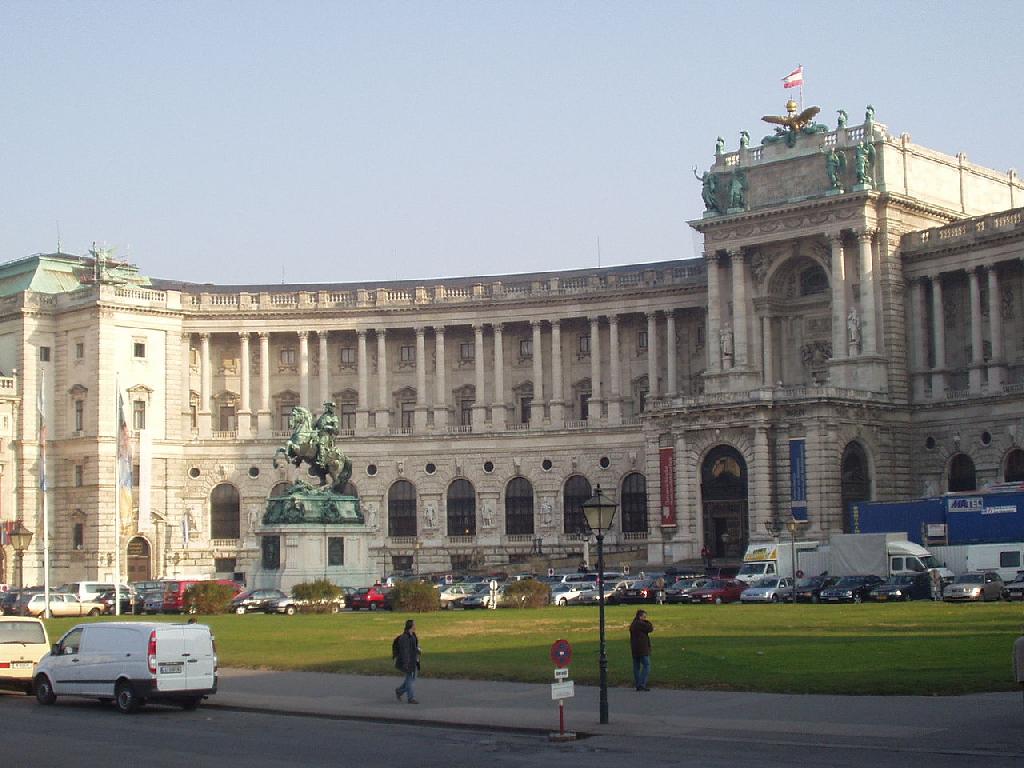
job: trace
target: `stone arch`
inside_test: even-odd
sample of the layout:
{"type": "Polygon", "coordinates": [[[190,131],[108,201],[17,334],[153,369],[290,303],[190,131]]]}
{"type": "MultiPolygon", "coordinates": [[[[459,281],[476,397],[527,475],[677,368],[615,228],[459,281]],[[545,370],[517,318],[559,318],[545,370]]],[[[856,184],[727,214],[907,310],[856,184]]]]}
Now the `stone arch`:
{"type": "Polygon", "coordinates": [[[387,496],[388,536],[395,537],[417,536],[417,497],[416,488],[409,480],[399,479],[390,486],[387,496]]]}
{"type": "Polygon", "coordinates": [[[859,441],[852,441],[847,444],[842,453],[840,469],[841,485],[842,529],[844,533],[854,532],[852,513],[852,505],[857,502],[870,500],[872,495],[871,468],[867,453],[859,441]]]}
{"type": "Polygon", "coordinates": [[[582,475],[576,474],[567,478],[563,486],[563,532],[567,534],[589,534],[590,530],[581,505],[592,496],[592,486],[589,480],[582,475]]]}
{"type": "Polygon", "coordinates": [[[456,478],[448,487],[446,495],[446,508],[447,536],[472,536],[476,534],[476,492],[472,483],[464,478],[456,478]]]}
{"type": "Polygon", "coordinates": [[[210,539],[238,539],[240,535],[240,494],[238,488],[230,482],[222,482],[213,487],[210,493],[210,539]]]}
{"type": "Polygon", "coordinates": [[[505,534],[510,535],[532,535],[535,530],[535,519],[534,512],[535,504],[534,489],[532,483],[520,474],[510,480],[505,486],[504,498],[505,502],[505,534]]]}
{"type": "Polygon", "coordinates": [[[152,579],[153,572],[152,567],[152,547],[146,537],[142,535],[136,535],[129,540],[126,549],[127,576],[129,582],[148,581],[152,579]]]}
{"type": "Polygon", "coordinates": [[[745,550],[749,537],[748,489],[749,482],[747,463],[740,451],[732,445],[720,443],[709,450],[701,463],[701,488],[702,514],[704,525],[704,544],[714,557],[740,557],[745,550]]]}
{"type": "Polygon", "coordinates": [[[1007,453],[1003,461],[1003,469],[1002,476],[1003,482],[1024,482],[1024,449],[1018,448],[1014,448],[1007,453]]]}
{"type": "Polygon", "coordinates": [[[967,453],[956,453],[949,459],[946,477],[948,492],[955,492],[972,491],[977,490],[977,475],[974,461],[967,453]]]}

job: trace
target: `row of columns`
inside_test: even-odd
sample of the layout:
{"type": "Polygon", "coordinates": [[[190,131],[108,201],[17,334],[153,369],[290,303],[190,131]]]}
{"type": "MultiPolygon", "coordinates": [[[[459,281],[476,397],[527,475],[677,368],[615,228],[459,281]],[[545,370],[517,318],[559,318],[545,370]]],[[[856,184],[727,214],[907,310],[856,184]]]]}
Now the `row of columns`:
{"type": "MultiPolygon", "coordinates": [[[[539,427],[545,420],[544,402],[550,407],[550,423],[555,426],[564,425],[565,405],[563,398],[561,320],[531,321],[532,343],[533,403],[530,424],[539,427]],[[545,322],[549,323],[551,343],[551,398],[545,402],[542,328],[545,322]]],[[[608,402],[608,423],[621,424],[622,390],[618,315],[607,316],[610,361],[607,397],[603,387],[601,359],[601,314],[589,317],[590,329],[591,403],[591,419],[599,417],[601,403],[608,402]]],[[[493,398],[490,403],[492,424],[503,426],[508,412],[504,376],[503,323],[473,323],[475,401],[472,413],[473,429],[483,429],[486,420],[484,332],[488,324],[493,332],[493,398]]],[[[367,333],[375,330],[377,347],[377,404],[374,421],[378,429],[390,429],[391,401],[386,341],[387,329],[356,328],[358,406],[356,414],[356,429],[367,429],[369,421],[369,371],[367,333]]],[[[658,372],[658,315],[666,315],[666,335],[670,342],[666,368],[666,395],[678,392],[674,313],[657,311],[646,314],[649,397],[660,396],[658,372]]],[[[299,404],[312,410],[331,398],[328,370],[328,331],[317,332],[320,364],[317,404],[312,403],[309,345],[309,331],[297,331],[298,345],[299,404]]],[[[258,332],[260,382],[256,424],[261,432],[271,429],[271,413],[269,332],[258,332]]],[[[200,382],[199,431],[209,431],[212,423],[212,371],[209,333],[200,333],[200,382]]],[[[241,429],[252,428],[250,332],[239,332],[240,362],[240,393],[238,415],[241,429]]],[[[416,326],[416,398],[415,427],[422,431],[427,425],[427,405],[426,336],[427,326],[416,326]]],[[[435,367],[434,427],[446,428],[448,415],[447,369],[443,364],[435,367]]],[[[445,360],[445,326],[434,326],[435,356],[438,361],[445,360]]]]}
{"type": "MultiPolygon", "coordinates": [[[[987,379],[989,391],[1004,384],[1006,372],[998,272],[994,265],[967,268],[969,303],[969,335],[971,342],[971,355],[968,384],[971,394],[982,393],[987,379]],[[985,362],[981,291],[981,271],[987,272],[989,331],[992,356],[985,362]]],[[[911,284],[910,333],[910,361],[914,373],[914,393],[916,398],[923,399],[925,395],[925,381],[929,379],[933,398],[944,397],[948,384],[944,314],[944,300],[941,273],[915,278],[911,284]],[[925,295],[929,285],[931,289],[931,323],[929,328],[926,322],[925,295]],[[928,351],[930,342],[934,350],[934,366],[928,367],[928,351]]]]}

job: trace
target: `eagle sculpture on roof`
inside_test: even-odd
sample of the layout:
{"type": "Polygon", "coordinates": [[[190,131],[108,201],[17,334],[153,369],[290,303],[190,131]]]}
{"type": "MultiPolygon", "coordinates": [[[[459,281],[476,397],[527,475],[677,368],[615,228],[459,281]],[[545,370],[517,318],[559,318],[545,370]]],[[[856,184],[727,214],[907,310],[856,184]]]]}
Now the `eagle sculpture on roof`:
{"type": "Polygon", "coordinates": [[[762,120],[766,122],[778,125],[783,126],[793,132],[797,132],[812,124],[813,118],[820,112],[820,108],[816,106],[809,107],[798,114],[796,110],[798,105],[795,101],[791,100],[786,103],[787,115],[783,116],[769,115],[763,116],[762,120]]]}

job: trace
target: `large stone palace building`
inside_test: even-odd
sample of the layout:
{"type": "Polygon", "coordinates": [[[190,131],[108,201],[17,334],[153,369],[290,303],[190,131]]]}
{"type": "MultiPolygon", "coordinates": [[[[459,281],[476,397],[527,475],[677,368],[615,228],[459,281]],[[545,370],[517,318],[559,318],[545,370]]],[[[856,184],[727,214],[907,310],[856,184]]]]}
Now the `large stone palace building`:
{"type": "MultiPolygon", "coordinates": [[[[260,538],[274,534],[283,563],[316,562],[316,573],[352,585],[397,568],[430,571],[503,566],[540,555],[576,555],[586,548],[581,504],[599,484],[620,505],[607,545],[638,549],[650,564],[696,557],[704,545],[717,557],[738,557],[747,542],[795,515],[806,520],[809,537],[848,529],[851,501],[912,497],[1024,478],[1024,208],[1024,188],[1014,173],[995,172],[892,135],[869,111],[862,126],[795,125],[729,153],[721,140],[703,181],[706,212],[690,224],[704,236],[704,258],[598,269],[409,282],[297,285],[205,285],[144,277],[131,265],[60,253],[34,256],[0,265],[0,518],[8,531],[17,520],[35,534],[24,556],[24,583],[42,582],[44,494],[51,582],[113,577],[117,561],[128,578],[245,574],[249,582],[279,583],[260,538]],[[317,413],[326,400],[337,403],[341,445],[353,462],[351,486],[366,519],[340,542],[292,537],[261,522],[267,497],[294,479],[294,468],[272,465],[297,404],[317,413]],[[134,476],[132,508],[114,516],[119,392],[129,430],[134,476]]],[[[5,538],[0,581],[14,581],[15,551],[5,538]]]]}

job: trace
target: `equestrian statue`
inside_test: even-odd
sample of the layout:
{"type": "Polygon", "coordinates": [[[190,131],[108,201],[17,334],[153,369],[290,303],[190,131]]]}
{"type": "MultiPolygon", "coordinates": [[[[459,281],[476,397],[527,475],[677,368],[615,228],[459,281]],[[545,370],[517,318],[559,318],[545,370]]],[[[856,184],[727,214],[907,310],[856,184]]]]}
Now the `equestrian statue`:
{"type": "Polygon", "coordinates": [[[335,439],[339,429],[339,421],[335,411],[335,402],[324,402],[324,409],[315,422],[309,410],[301,406],[293,408],[289,423],[292,433],[286,444],[278,449],[274,456],[273,465],[277,468],[282,457],[299,469],[303,463],[308,464],[308,473],[320,479],[319,489],[326,489],[328,474],[331,478],[329,491],[341,495],[352,474],[352,463],[341,449],[336,446],[335,439]]]}

